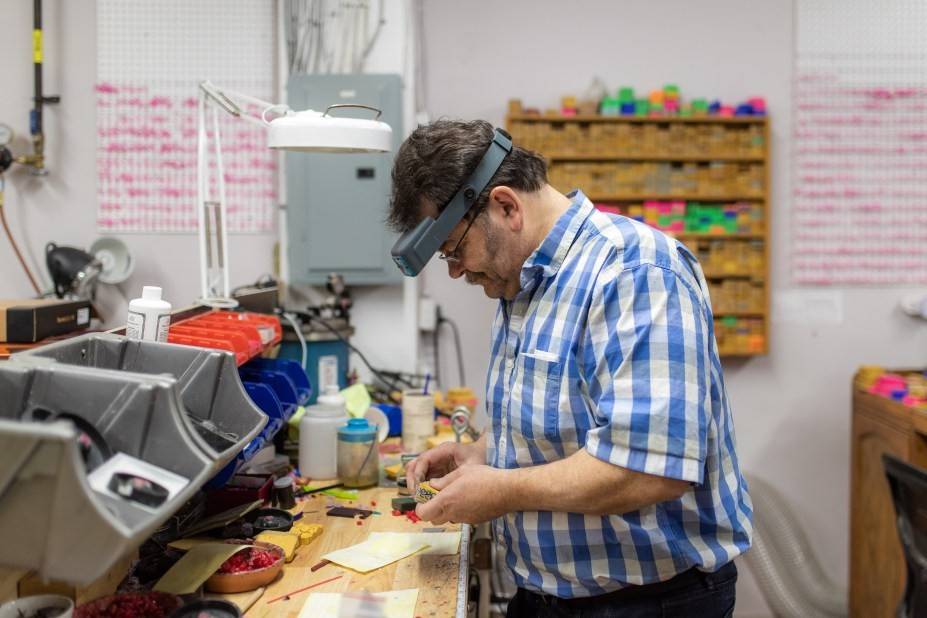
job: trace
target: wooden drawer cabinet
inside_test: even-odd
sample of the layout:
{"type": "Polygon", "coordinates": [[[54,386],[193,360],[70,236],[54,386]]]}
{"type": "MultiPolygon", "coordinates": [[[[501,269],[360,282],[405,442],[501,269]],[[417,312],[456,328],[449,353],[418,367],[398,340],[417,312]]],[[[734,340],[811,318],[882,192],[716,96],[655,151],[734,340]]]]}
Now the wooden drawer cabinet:
{"type": "Polygon", "coordinates": [[[884,453],[889,453],[904,461],[927,468],[927,413],[903,405],[897,402],[856,389],[853,395],[850,534],[850,615],[861,618],[893,617],[904,590],[906,574],[903,554],[895,525],[895,514],[881,459],[884,453]]]}

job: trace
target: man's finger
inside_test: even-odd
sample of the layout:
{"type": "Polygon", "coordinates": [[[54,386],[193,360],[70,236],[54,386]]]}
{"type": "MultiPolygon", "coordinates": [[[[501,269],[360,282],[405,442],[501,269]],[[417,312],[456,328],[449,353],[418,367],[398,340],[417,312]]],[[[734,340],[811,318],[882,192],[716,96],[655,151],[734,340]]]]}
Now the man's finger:
{"type": "Polygon", "coordinates": [[[463,472],[464,468],[456,468],[456,469],[444,476],[432,479],[428,482],[433,488],[440,491],[444,489],[458,478],[460,477],[463,472]]]}
{"type": "Polygon", "coordinates": [[[407,488],[411,491],[415,491],[416,478],[421,474],[419,470],[421,457],[420,457],[413,460],[406,465],[406,478],[407,488]]]}
{"type": "Polygon", "coordinates": [[[445,523],[447,519],[444,513],[444,501],[436,497],[431,500],[416,507],[416,515],[421,519],[434,524],[440,524],[445,523]]]}

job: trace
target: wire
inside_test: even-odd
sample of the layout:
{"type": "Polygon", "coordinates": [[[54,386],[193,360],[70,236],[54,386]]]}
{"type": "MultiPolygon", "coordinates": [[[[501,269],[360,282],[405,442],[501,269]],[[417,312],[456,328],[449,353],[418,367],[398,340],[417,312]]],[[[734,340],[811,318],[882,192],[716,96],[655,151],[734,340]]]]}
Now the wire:
{"type": "Polygon", "coordinates": [[[464,370],[461,341],[458,326],[453,320],[439,315],[438,328],[443,324],[447,324],[451,326],[454,336],[460,383],[460,386],[464,386],[466,382],[464,370]]]}
{"type": "MultiPolygon", "coordinates": [[[[367,41],[366,45],[363,51],[360,63],[360,69],[362,70],[368,57],[369,56],[386,20],[384,18],[384,0],[380,0],[377,21],[377,25],[372,35],[367,41]]],[[[365,19],[365,26],[367,22],[365,19]]]]}
{"type": "Polygon", "coordinates": [[[5,216],[5,211],[3,202],[4,180],[0,175],[0,220],[10,244],[34,291],[37,296],[41,296],[42,293],[32,273],[24,259],[18,246],[12,234],[5,216]]]}
{"type": "Polygon", "coordinates": [[[381,370],[375,369],[362,352],[352,344],[336,329],[321,318],[306,313],[301,315],[321,325],[332,333],[340,340],[347,345],[349,349],[358,355],[370,371],[385,384],[394,390],[402,391],[403,389],[394,381],[387,378],[381,370]]]}
{"type": "Polygon", "coordinates": [[[415,69],[415,85],[416,113],[424,116],[427,112],[426,85],[426,73],[427,69],[425,44],[426,45],[424,25],[424,0],[412,0],[416,11],[414,32],[415,42],[415,49],[417,57],[415,69]]]}
{"type": "Polygon", "coordinates": [[[432,342],[434,361],[434,377],[437,384],[443,385],[443,381],[441,380],[440,369],[440,349],[439,342],[440,336],[438,324],[436,324],[432,336],[432,342]]]}
{"type": "Polygon", "coordinates": [[[307,371],[307,362],[308,356],[307,343],[301,327],[296,321],[292,313],[283,312],[282,315],[291,325],[301,346],[301,365],[304,371],[307,371]]]}
{"type": "Polygon", "coordinates": [[[395,379],[395,380],[404,384],[413,389],[418,387],[423,383],[425,376],[418,374],[412,374],[395,371],[380,369],[380,373],[395,379]],[[412,381],[413,378],[419,381],[417,383],[412,381]]]}

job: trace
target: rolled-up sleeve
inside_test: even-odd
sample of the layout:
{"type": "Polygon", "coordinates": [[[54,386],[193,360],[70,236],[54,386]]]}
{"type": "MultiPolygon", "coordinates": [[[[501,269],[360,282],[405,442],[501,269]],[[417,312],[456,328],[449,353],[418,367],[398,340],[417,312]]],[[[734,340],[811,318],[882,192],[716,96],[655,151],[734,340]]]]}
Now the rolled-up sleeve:
{"type": "Polygon", "coordinates": [[[581,369],[591,402],[596,426],[587,433],[585,448],[593,457],[631,470],[700,484],[703,480],[710,398],[710,350],[713,343],[710,315],[699,292],[670,269],[650,264],[640,265],[611,273],[607,268],[599,274],[588,311],[588,322],[583,345],[581,369]]]}

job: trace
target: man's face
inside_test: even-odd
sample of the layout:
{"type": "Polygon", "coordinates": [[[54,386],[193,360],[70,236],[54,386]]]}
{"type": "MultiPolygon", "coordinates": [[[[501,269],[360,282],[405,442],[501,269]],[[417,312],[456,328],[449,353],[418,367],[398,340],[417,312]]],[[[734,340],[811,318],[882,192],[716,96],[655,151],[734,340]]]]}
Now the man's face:
{"type": "Polygon", "coordinates": [[[472,221],[466,217],[453,229],[449,238],[441,247],[442,252],[451,253],[451,259],[447,261],[449,275],[455,279],[463,276],[469,284],[482,286],[486,295],[491,298],[513,299],[520,288],[520,277],[521,263],[516,264],[510,247],[515,243],[505,242],[507,230],[493,222],[488,209],[484,208],[472,221]]]}

